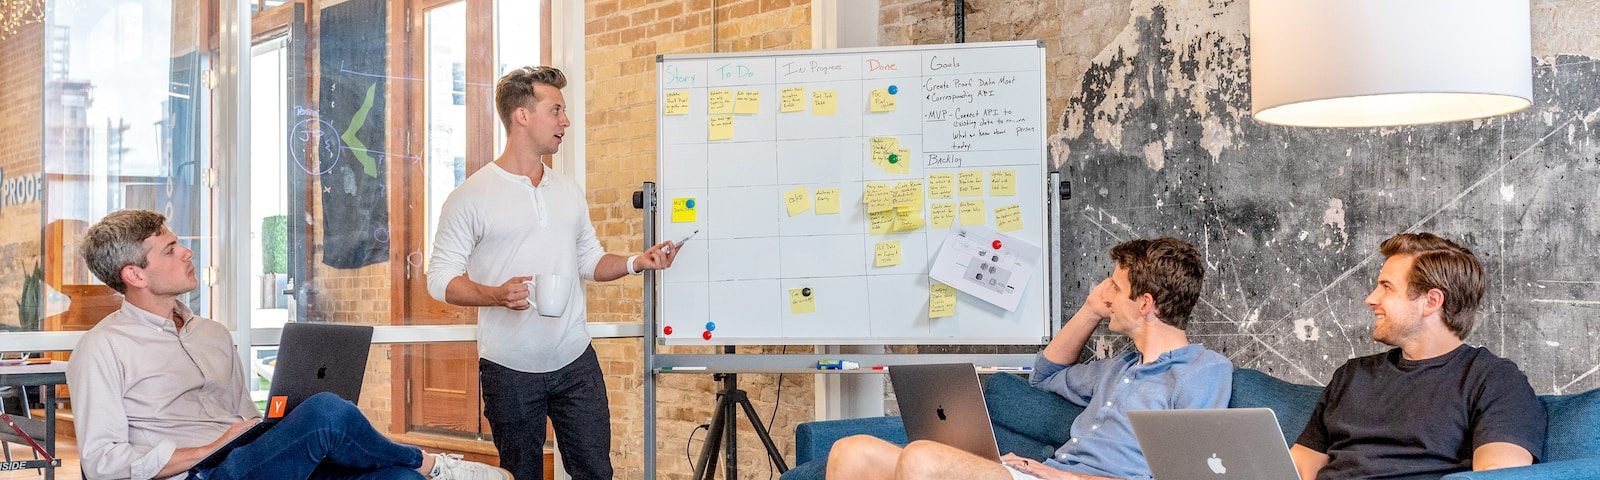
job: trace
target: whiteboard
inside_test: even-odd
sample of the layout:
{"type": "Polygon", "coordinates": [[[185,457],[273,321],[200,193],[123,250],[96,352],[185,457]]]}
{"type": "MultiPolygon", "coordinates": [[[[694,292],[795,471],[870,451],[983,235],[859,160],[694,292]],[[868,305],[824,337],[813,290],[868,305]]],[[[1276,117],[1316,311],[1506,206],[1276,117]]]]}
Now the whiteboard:
{"type": "Polygon", "coordinates": [[[657,57],[658,180],[655,227],[660,239],[676,241],[696,231],[668,270],[660,272],[656,335],[663,343],[681,345],[788,344],[1043,344],[1051,333],[1049,259],[1039,263],[1016,311],[1008,311],[957,291],[951,313],[948,297],[936,295],[927,271],[948,234],[956,227],[980,223],[1050,252],[1046,179],[1044,49],[1036,41],[973,44],[657,57]],[[889,214],[877,193],[882,187],[891,189],[889,214]]]}

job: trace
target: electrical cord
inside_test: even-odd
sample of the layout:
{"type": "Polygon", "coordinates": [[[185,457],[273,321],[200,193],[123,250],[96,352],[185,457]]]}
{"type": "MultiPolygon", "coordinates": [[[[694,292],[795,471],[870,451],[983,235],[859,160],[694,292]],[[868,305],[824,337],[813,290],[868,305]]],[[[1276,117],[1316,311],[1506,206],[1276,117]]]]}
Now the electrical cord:
{"type": "MultiPolygon", "coordinates": [[[[780,373],[777,379],[777,388],[772,413],[769,417],[768,421],[767,430],[770,433],[775,422],[777,412],[780,404],[783,384],[782,383],[784,374],[780,373]]],[[[772,462],[767,462],[769,469],[769,480],[773,479],[774,473],[772,462]]],[[[786,354],[788,345],[784,345],[779,355],[786,354]]]]}
{"type": "Polygon", "coordinates": [[[696,433],[701,429],[707,429],[709,432],[709,424],[702,424],[692,429],[687,442],[686,443],[685,451],[686,461],[690,468],[693,469],[695,465],[691,455],[692,442],[696,433]]]}

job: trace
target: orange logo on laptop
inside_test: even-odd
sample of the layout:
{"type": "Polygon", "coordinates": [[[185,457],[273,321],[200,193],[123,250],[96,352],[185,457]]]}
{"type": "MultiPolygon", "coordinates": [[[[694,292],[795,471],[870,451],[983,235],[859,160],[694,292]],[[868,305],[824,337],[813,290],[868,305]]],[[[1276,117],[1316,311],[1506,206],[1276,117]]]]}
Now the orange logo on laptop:
{"type": "Polygon", "coordinates": [[[283,417],[285,413],[287,400],[287,396],[274,396],[270,398],[267,410],[266,418],[271,419],[278,419],[283,417]]]}

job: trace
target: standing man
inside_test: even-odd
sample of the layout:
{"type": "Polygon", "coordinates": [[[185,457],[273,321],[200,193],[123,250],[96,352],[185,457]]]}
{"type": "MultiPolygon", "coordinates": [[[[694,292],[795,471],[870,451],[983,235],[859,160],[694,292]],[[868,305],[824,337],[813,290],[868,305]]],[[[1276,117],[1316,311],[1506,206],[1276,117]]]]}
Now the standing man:
{"type": "Polygon", "coordinates": [[[586,300],[577,277],[607,282],[647,270],[668,268],[677,252],[665,241],[636,256],[606,254],[596,237],[584,194],[575,181],[546,166],[542,158],[558,151],[569,123],[561,90],[567,83],[562,71],[549,67],[522,67],[505,74],[496,84],[496,108],[507,134],[503,154],[468,178],[444,203],[427,273],[430,296],[454,305],[478,307],[480,375],[485,415],[493,430],[501,465],[520,479],[541,479],[547,416],[553,424],[567,471],[577,480],[612,479],[610,455],[610,415],[603,375],[586,329],[586,300]],[[537,277],[537,281],[567,280],[571,294],[560,317],[541,316],[531,305],[530,290],[524,282],[537,277]]]}
{"type": "Polygon", "coordinates": [[[1030,382],[1035,388],[1059,394],[1073,404],[1086,407],[1070,426],[1071,439],[1043,462],[1007,453],[999,464],[947,445],[918,440],[903,448],[864,434],[842,439],[830,449],[826,477],[835,480],[999,480],[1016,479],[1081,480],[1118,478],[1150,479],[1151,473],[1125,413],[1132,410],[1226,407],[1231,394],[1232,365],[1224,356],[1188,341],[1185,330],[1202,286],[1204,266],[1200,256],[1187,242],[1169,237],[1123,242],[1109,252],[1116,265],[1112,276],[1094,287],[1085,302],[1036,359],[1030,382]],[[1102,320],[1109,318],[1109,330],[1130,337],[1136,349],[1118,357],[1078,364],[1085,344],[1102,320]]]}
{"type": "Polygon", "coordinates": [[[1474,324],[1475,311],[1487,287],[1482,265],[1469,249],[1430,233],[1401,233],[1383,242],[1379,249],[1386,258],[1377,279],[1377,286],[1364,301],[1376,316],[1372,339],[1397,348],[1383,353],[1350,360],[1336,371],[1290,452],[1302,479],[1407,478],[1438,478],[1449,473],[1530,465],[1543,452],[1546,424],[1545,410],[1517,365],[1482,348],[1463,344],[1474,324]]]}
{"type": "Polygon", "coordinates": [[[247,392],[245,370],[227,327],[195,315],[177,298],[198,287],[191,252],[165,224],[164,216],[147,210],[124,210],[111,213],[88,230],[80,252],[97,279],[124,295],[125,303],[80,338],[66,376],[74,397],[75,430],[85,479],[196,478],[206,480],[264,479],[375,480],[511,480],[506,470],[461,460],[459,455],[428,454],[414,447],[395,444],[376,431],[355,405],[327,391],[308,398],[254,441],[234,449],[215,467],[195,468],[196,464],[259,421],[260,415],[247,392]]]}

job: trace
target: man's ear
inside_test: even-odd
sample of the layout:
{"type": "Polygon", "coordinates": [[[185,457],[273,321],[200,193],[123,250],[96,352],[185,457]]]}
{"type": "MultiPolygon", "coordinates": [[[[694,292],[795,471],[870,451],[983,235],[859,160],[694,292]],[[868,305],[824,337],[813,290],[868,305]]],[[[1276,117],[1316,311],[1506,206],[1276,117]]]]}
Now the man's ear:
{"type": "Polygon", "coordinates": [[[142,269],[134,265],[129,264],[123,267],[119,273],[124,284],[129,287],[135,287],[144,288],[148,285],[142,269]]]}
{"type": "Polygon", "coordinates": [[[1152,295],[1148,292],[1142,294],[1138,297],[1138,301],[1141,315],[1147,317],[1157,314],[1158,310],[1152,295]]]}
{"type": "Polygon", "coordinates": [[[1434,288],[1427,291],[1424,295],[1425,299],[1422,312],[1419,312],[1424,316],[1441,312],[1443,307],[1443,303],[1445,299],[1445,293],[1438,289],[1434,288]]]}

